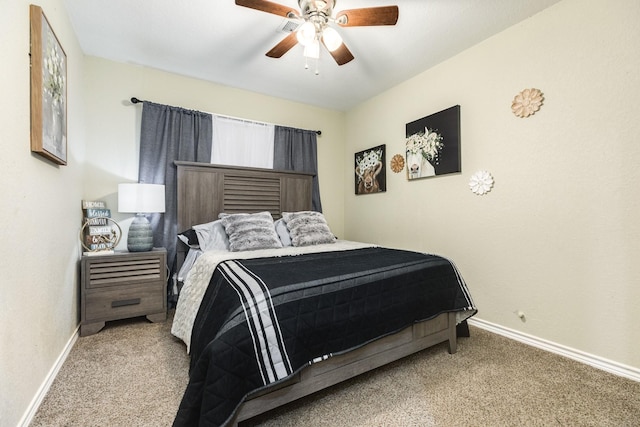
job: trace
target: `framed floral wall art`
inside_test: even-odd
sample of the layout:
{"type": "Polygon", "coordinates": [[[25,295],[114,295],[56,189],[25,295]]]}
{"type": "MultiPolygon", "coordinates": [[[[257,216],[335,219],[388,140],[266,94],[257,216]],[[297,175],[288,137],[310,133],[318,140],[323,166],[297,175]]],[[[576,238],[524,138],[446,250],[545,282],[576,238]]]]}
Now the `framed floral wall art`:
{"type": "Polygon", "coordinates": [[[386,191],[385,154],[385,144],[355,153],[355,195],[378,193],[386,191]]]}
{"type": "Polygon", "coordinates": [[[460,106],[457,105],[406,124],[406,162],[407,178],[410,180],[460,172],[461,168],[460,145],[460,106]]]}
{"type": "Polygon", "coordinates": [[[59,41],[40,7],[30,4],[31,73],[31,151],[40,155],[59,165],[67,165],[67,60],[66,55],[59,41]]]}

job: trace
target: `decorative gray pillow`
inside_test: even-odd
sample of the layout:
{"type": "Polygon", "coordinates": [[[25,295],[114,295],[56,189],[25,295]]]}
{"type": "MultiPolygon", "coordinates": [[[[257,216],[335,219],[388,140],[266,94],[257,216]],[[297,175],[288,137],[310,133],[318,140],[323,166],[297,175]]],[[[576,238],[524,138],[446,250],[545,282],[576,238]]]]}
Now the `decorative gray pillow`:
{"type": "Polygon", "coordinates": [[[262,212],[253,214],[219,214],[229,241],[229,251],[239,251],[274,248],[281,248],[282,245],[274,227],[273,218],[269,212],[262,212]]]}
{"type": "Polygon", "coordinates": [[[307,246],[335,242],[335,237],[331,231],[322,213],[311,211],[291,212],[283,212],[282,216],[288,228],[291,240],[293,246],[307,246]]]}

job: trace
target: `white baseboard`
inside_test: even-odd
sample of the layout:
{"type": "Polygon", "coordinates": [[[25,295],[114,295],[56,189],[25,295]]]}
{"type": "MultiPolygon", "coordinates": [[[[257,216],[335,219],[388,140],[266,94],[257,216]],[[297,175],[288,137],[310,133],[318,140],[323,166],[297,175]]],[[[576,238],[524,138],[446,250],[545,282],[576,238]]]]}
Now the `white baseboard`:
{"type": "Polygon", "coordinates": [[[574,349],[549,341],[499,325],[479,319],[475,317],[467,321],[471,325],[492,332],[537,348],[557,354],[577,361],[616,375],[640,382],[640,369],[629,366],[574,349]]]}
{"type": "Polygon", "coordinates": [[[32,400],[27,410],[18,424],[18,427],[28,427],[45,397],[58,373],[63,365],[75,343],[79,336],[79,325],[78,327],[70,338],[40,387],[34,398],[32,400]]]}

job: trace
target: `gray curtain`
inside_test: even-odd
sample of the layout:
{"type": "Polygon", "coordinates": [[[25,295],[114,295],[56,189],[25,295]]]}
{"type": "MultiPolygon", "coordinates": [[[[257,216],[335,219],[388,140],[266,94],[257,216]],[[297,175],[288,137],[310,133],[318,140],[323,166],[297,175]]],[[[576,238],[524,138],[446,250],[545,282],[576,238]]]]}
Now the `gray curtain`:
{"type": "Polygon", "coordinates": [[[298,172],[314,173],[313,183],[312,209],[318,212],[322,212],[317,167],[317,133],[313,131],[292,128],[279,126],[275,126],[274,149],[274,159],[273,168],[277,170],[290,170],[298,172]]]}
{"type": "Polygon", "coordinates": [[[165,184],[165,202],[166,206],[164,214],[155,214],[148,216],[154,231],[154,246],[167,248],[167,261],[171,268],[171,273],[175,268],[175,262],[177,233],[184,230],[177,230],[177,169],[173,161],[179,160],[184,161],[211,162],[212,118],[210,114],[144,101],[141,122],[139,174],[139,183],[165,184]]]}

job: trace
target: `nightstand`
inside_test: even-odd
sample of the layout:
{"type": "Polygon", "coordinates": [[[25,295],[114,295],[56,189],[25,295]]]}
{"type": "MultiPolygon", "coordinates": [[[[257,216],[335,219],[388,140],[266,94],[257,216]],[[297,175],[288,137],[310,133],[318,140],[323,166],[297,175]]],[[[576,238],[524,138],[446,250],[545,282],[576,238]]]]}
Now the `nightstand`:
{"type": "Polygon", "coordinates": [[[167,315],[166,272],[166,250],[162,248],[155,248],[150,252],[117,252],[113,254],[83,256],[81,260],[81,312],[80,337],[97,333],[105,326],[105,322],[115,320],[141,316],[146,316],[151,322],[160,322],[166,320],[167,315]]]}

